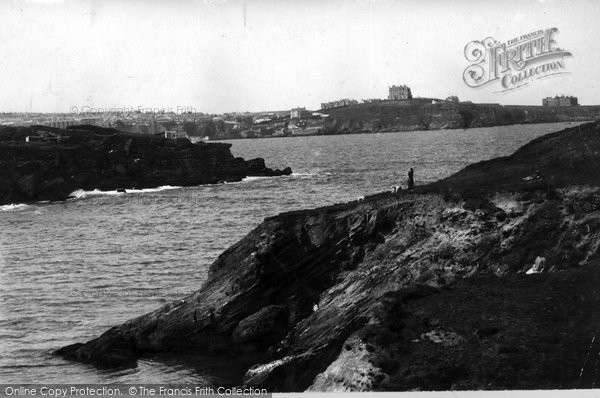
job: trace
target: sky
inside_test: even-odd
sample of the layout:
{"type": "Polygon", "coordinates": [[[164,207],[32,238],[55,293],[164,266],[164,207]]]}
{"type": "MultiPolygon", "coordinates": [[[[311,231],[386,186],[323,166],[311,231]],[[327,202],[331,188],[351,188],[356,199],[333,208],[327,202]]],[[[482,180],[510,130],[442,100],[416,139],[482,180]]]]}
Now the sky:
{"type": "Polygon", "coordinates": [[[600,86],[597,69],[600,58],[600,3],[596,0],[565,1],[561,0],[429,0],[347,0],[316,1],[310,0],[182,0],[160,1],[38,0],[5,0],[0,3],[0,72],[0,112],[66,112],[84,109],[113,108],[192,110],[209,113],[279,110],[301,107],[317,110],[322,102],[343,98],[386,98],[389,84],[407,84],[415,96],[444,98],[450,95],[475,102],[540,105],[543,97],[559,94],[575,95],[583,105],[600,104],[600,86]],[[567,73],[534,81],[519,89],[501,92],[498,83],[472,89],[463,82],[463,72],[470,64],[463,53],[467,44],[490,36],[502,42],[539,29],[559,28],[555,38],[557,45],[574,55],[564,60],[567,73]]]}

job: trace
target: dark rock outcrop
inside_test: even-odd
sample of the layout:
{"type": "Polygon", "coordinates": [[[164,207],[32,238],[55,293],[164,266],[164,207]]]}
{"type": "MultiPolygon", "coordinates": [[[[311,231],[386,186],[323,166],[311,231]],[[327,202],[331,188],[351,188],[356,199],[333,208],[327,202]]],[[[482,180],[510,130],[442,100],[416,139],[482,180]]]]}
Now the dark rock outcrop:
{"type": "Polygon", "coordinates": [[[57,351],[63,357],[103,365],[134,363],[139,356],[168,351],[260,356],[239,383],[267,388],[271,391],[334,391],[439,389],[572,388],[594,386],[600,345],[596,339],[600,317],[600,183],[592,169],[600,157],[600,124],[592,123],[539,138],[508,157],[474,165],[445,180],[410,192],[384,193],[355,202],[311,210],[287,213],[269,218],[225,252],[211,265],[207,282],[197,293],[112,329],[88,343],[69,346],[57,351]]]}
{"type": "Polygon", "coordinates": [[[67,199],[70,193],[78,189],[89,190],[109,190],[135,188],[151,188],[163,185],[188,186],[221,182],[239,181],[248,176],[275,176],[291,174],[291,169],[273,170],[266,167],[263,159],[244,160],[233,156],[230,151],[231,144],[221,143],[203,143],[193,144],[186,139],[170,140],[157,136],[125,134],[113,129],[85,126],[65,130],[38,126],[27,128],[0,128],[0,204],[18,203],[38,201],[58,201],[67,199]],[[29,143],[25,142],[25,137],[32,137],[29,143]]]}

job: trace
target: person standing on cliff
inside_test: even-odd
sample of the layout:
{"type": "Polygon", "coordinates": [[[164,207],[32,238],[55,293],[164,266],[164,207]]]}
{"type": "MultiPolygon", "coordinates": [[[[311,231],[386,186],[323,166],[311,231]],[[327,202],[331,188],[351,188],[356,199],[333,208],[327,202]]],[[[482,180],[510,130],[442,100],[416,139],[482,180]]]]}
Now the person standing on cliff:
{"type": "Polygon", "coordinates": [[[413,189],[414,185],[414,171],[411,167],[408,173],[408,190],[413,189]]]}

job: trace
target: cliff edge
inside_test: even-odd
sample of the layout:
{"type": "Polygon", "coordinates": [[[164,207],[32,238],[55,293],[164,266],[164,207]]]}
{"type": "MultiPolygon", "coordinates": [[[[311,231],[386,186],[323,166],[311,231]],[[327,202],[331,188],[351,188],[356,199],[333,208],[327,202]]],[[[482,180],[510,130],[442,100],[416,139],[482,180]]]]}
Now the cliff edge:
{"type": "Polygon", "coordinates": [[[589,388],[596,384],[600,340],[596,339],[600,324],[600,183],[600,123],[591,123],[538,138],[509,156],[475,164],[446,179],[411,191],[378,194],[355,202],[304,211],[290,212],[269,218],[227,250],[211,265],[207,282],[194,294],[113,328],[91,342],[73,344],[56,351],[63,357],[104,366],[130,366],[141,356],[162,352],[195,352],[216,357],[227,354],[259,357],[238,383],[280,391],[322,391],[589,388]]]}

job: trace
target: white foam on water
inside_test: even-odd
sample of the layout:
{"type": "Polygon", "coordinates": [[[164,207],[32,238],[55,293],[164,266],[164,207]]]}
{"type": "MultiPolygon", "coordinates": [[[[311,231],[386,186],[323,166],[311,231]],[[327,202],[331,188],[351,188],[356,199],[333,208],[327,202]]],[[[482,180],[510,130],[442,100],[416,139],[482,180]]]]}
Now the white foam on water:
{"type": "Polygon", "coordinates": [[[72,200],[83,199],[89,197],[89,196],[108,195],[121,195],[125,193],[114,191],[103,191],[96,189],[95,189],[91,191],[86,191],[81,189],[77,189],[79,190],[73,191],[69,196],[71,201],[72,200]]]}
{"type": "MultiPolygon", "coordinates": [[[[319,175],[319,173],[314,173],[316,172],[310,173],[298,173],[294,172],[289,176],[294,177],[313,177],[319,175]]],[[[325,175],[329,175],[332,173],[322,173],[325,175]]]]}
{"type": "Polygon", "coordinates": [[[183,187],[177,186],[164,185],[159,187],[154,188],[138,189],[126,189],[126,193],[145,193],[158,192],[168,190],[179,189],[183,187]]]}
{"type": "Polygon", "coordinates": [[[301,172],[299,173],[293,172],[291,175],[287,176],[251,176],[243,178],[241,182],[249,182],[268,179],[284,177],[301,178],[310,178],[321,175],[331,175],[331,173],[321,173],[311,172],[305,173],[301,172]]]}
{"type": "Polygon", "coordinates": [[[80,189],[73,192],[69,195],[72,200],[82,199],[91,196],[98,196],[103,195],[108,196],[119,195],[123,195],[129,193],[150,193],[163,191],[168,190],[179,189],[183,187],[175,186],[165,185],[158,187],[154,188],[138,189],[125,189],[125,192],[119,192],[116,190],[107,191],[103,191],[96,189],[91,191],[87,191],[80,189]]]}
{"type": "Polygon", "coordinates": [[[275,177],[267,176],[249,176],[242,179],[241,182],[249,182],[261,180],[270,179],[275,177]]]}
{"type": "Polygon", "coordinates": [[[4,205],[0,206],[0,211],[16,211],[25,209],[31,206],[27,205],[28,204],[10,204],[8,205],[4,205]]]}

